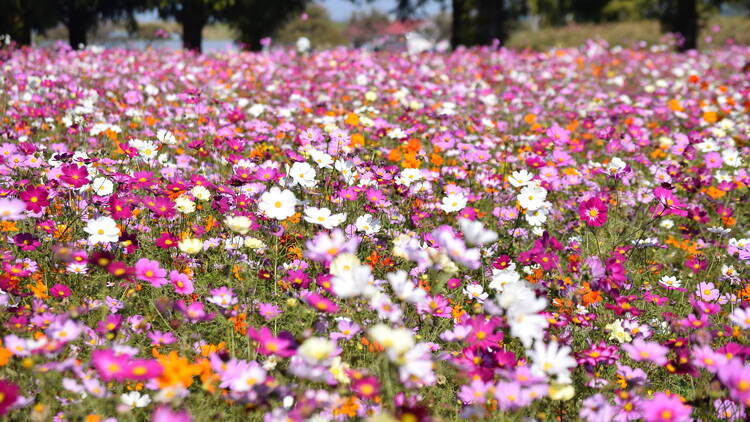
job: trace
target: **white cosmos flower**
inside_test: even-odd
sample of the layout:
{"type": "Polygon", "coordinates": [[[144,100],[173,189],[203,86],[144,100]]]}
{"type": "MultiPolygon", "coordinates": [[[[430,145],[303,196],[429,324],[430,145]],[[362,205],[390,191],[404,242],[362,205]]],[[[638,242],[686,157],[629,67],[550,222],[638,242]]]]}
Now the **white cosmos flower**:
{"type": "Polygon", "coordinates": [[[533,174],[524,169],[518,171],[514,171],[508,179],[508,181],[512,186],[517,187],[522,187],[527,185],[533,178],[533,174]]]}
{"type": "Polygon", "coordinates": [[[367,331],[368,335],[374,340],[380,344],[389,351],[389,358],[392,354],[401,355],[407,352],[413,348],[415,343],[411,330],[404,328],[393,328],[381,323],[374,326],[367,331]]]}
{"type": "MultiPolygon", "coordinates": [[[[158,146],[154,142],[150,141],[141,141],[140,143],[134,146],[138,151],[140,156],[145,160],[150,160],[156,158],[158,154],[158,146]]],[[[132,141],[130,144],[133,145],[132,141]]]]}
{"type": "Polygon", "coordinates": [[[532,226],[539,226],[543,225],[546,221],[548,216],[548,210],[545,208],[539,208],[534,210],[530,210],[525,214],[525,218],[528,223],[532,226]]]}
{"type": "Polygon", "coordinates": [[[492,280],[489,285],[489,287],[498,291],[502,292],[506,286],[510,284],[517,283],[520,281],[520,274],[513,269],[508,268],[502,269],[492,268],[492,280]]]}
{"type": "Polygon", "coordinates": [[[357,267],[361,265],[361,261],[359,259],[355,254],[349,253],[342,253],[337,256],[333,260],[330,265],[330,273],[335,276],[340,275],[344,275],[345,273],[353,271],[357,267]]]}
{"type": "Polygon", "coordinates": [[[368,293],[370,282],[372,278],[371,269],[368,265],[356,265],[349,271],[342,271],[333,277],[331,281],[332,288],[335,294],[341,298],[350,298],[368,293]]]}
{"type": "Polygon", "coordinates": [[[86,186],[90,188],[93,193],[98,196],[107,196],[113,193],[114,189],[114,185],[113,182],[106,178],[102,177],[98,177],[93,180],[91,184],[86,186]]]}
{"type": "Polygon", "coordinates": [[[117,226],[116,221],[109,217],[103,216],[88,221],[84,231],[89,234],[89,242],[94,245],[100,243],[110,243],[117,242],[120,234],[120,230],[117,226]]]}
{"type": "Polygon", "coordinates": [[[523,188],[518,195],[517,198],[521,206],[526,209],[531,211],[541,208],[546,199],[547,191],[543,187],[527,185],[523,188]]]}
{"type": "Polygon", "coordinates": [[[297,200],[293,192],[289,190],[281,190],[279,187],[275,186],[263,193],[260,198],[258,206],[260,211],[269,218],[274,218],[279,220],[283,220],[292,216],[295,212],[295,207],[297,204],[297,200]]]}
{"type": "Polygon", "coordinates": [[[682,284],[680,280],[673,276],[663,276],[659,281],[659,283],[668,288],[680,288],[682,284]]]}
{"type": "Polygon", "coordinates": [[[382,227],[380,221],[369,214],[365,214],[357,218],[355,222],[355,225],[358,231],[360,231],[370,235],[374,234],[380,231],[381,227],[382,227]]]}
{"type": "Polygon", "coordinates": [[[405,168],[401,173],[395,180],[397,183],[408,187],[414,182],[418,181],[422,179],[421,171],[419,169],[409,168],[405,168]]]}
{"type": "Polygon", "coordinates": [[[150,396],[146,394],[142,395],[137,391],[130,391],[132,392],[125,393],[121,395],[121,402],[126,405],[133,408],[143,408],[148,406],[151,402],[150,396]]]}
{"type": "Polygon", "coordinates": [[[741,328],[745,329],[750,328],[750,308],[746,308],[744,309],[740,308],[736,308],[730,315],[730,320],[736,324],[741,328]]]}
{"type": "Polygon", "coordinates": [[[481,303],[488,297],[488,293],[486,293],[481,285],[477,283],[472,283],[465,286],[464,293],[466,294],[471,298],[476,300],[481,303]]]}
{"type": "Polygon", "coordinates": [[[531,370],[533,375],[540,376],[556,376],[556,381],[564,383],[570,382],[570,370],[577,365],[575,360],[570,355],[571,349],[567,346],[560,347],[557,342],[553,341],[548,344],[537,342],[531,355],[531,359],[533,363],[531,370]]]}
{"type": "Polygon", "coordinates": [[[170,145],[173,145],[177,143],[177,139],[173,133],[169,131],[164,129],[161,129],[157,131],[156,137],[159,142],[170,145]]]}
{"type": "Polygon", "coordinates": [[[181,252],[189,254],[194,254],[198,253],[203,250],[203,240],[196,238],[186,238],[178,242],[178,248],[181,252]]]}
{"type": "Polygon", "coordinates": [[[316,172],[310,164],[303,162],[295,162],[288,171],[288,175],[292,178],[292,186],[298,184],[303,187],[308,188],[315,187],[317,183],[316,176],[316,172]]]}
{"type": "Polygon", "coordinates": [[[318,150],[312,149],[309,153],[312,160],[321,168],[330,168],[333,161],[332,156],[324,152],[318,150]]]}
{"type": "Polygon", "coordinates": [[[482,245],[493,242],[498,239],[498,234],[491,230],[484,228],[480,221],[474,221],[464,218],[459,218],[458,222],[460,228],[468,242],[475,245],[482,245]]]}
{"type": "Polygon", "coordinates": [[[209,199],[211,194],[209,190],[205,187],[201,185],[197,185],[191,189],[191,193],[196,199],[201,201],[205,201],[209,199]]]}
{"type": "Polygon", "coordinates": [[[251,364],[247,366],[243,372],[234,378],[229,387],[234,391],[239,392],[245,392],[250,390],[257,385],[262,384],[266,379],[267,373],[257,362],[253,361],[251,364]]]}
{"type": "Polygon", "coordinates": [[[252,222],[249,217],[245,216],[227,216],[224,221],[227,226],[234,232],[244,235],[248,233],[252,222]]]}
{"type": "Polygon", "coordinates": [[[346,183],[350,185],[355,182],[356,170],[354,163],[342,159],[338,159],[334,166],[336,170],[340,172],[346,183]]]}
{"type": "Polygon", "coordinates": [[[426,291],[420,288],[408,278],[408,274],[404,270],[400,270],[394,273],[388,273],[386,276],[395,294],[399,299],[416,305],[424,301],[426,295],[426,291]]]}
{"type": "Polygon", "coordinates": [[[458,193],[456,194],[451,194],[443,198],[442,203],[438,206],[447,213],[459,211],[465,207],[467,203],[467,198],[462,194],[458,193]]]}
{"type": "Polygon", "coordinates": [[[343,223],[346,219],[346,213],[332,214],[331,211],[327,208],[306,207],[305,210],[304,220],[312,224],[320,225],[327,229],[331,229],[343,223]]]}
{"type": "Polygon", "coordinates": [[[184,214],[189,214],[195,211],[196,207],[194,202],[186,196],[183,195],[175,199],[175,209],[184,214]]]}

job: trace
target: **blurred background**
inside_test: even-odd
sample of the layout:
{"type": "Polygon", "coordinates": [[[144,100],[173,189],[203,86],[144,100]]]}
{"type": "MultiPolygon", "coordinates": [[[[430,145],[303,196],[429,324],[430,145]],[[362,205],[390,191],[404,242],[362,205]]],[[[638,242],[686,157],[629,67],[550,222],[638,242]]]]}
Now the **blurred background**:
{"type": "Polygon", "coordinates": [[[590,38],[621,46],[668,44],[681,51],[697,48],[708,48],[729,43],[747,44],[750,40],[750,0],[0,0],[0,34],[8,34],[16,45],[49,45],[62,41],[77,49],[90,44],[108,46],[183,48],[198,51],[233,49],[258,50],[281,46],[292,46],[300,50],[329,48],[347,46],[376,50],[421,52],[431,50],[443,51],[464,46],[484,45],[539,49],[580,45],[590,38]]]}

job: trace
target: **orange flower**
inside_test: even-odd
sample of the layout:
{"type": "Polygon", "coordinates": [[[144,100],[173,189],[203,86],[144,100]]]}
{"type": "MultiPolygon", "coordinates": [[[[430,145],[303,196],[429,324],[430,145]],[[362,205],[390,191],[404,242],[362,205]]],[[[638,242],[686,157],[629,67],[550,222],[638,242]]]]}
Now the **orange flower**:
{"type": "Polygon", "coordinates": [[[12,352],[8,349],[4,347],[0,347],[0,366],[4,366],[8,364],[9,361],[12,356],[12,352]]]}
{"type": "Polygon", "coordinates": [[[167,355],[162,355],[157,353],[157,358],[163,369],[163,373],[158,379],[160,388],[164,388],[176,385],[180,385],[186,389],[193,384],[193,377],[201,373],[201,366],[190,363],[187,358],[179,356],[176,351],[172,351],[167,355]]]}
{"type": "Polygon", "coordinates": [[[36,283],[32,285],[33,284],[28,284],[27,286],[32,292],[35,297],[44,300],[49,298],[49,295],[47,293],[48,290],[47,285],[40,281],[36,281],[36,283]]]}
{"type": "Polygon", "coordinates": [[[18,231],[17,227],[16,222],[12,221],[4,221],[0,222],[0,232],[13,232],[18,231]]]}
{"type": "Polygon", "coordinates": [[[333,415],[345,415],[351,418],[357,416],[357,410],[359,407],[359,403],[357,399],[353,396],[344,400],[344,402],[338,407],[333,410],[333,415]]]}

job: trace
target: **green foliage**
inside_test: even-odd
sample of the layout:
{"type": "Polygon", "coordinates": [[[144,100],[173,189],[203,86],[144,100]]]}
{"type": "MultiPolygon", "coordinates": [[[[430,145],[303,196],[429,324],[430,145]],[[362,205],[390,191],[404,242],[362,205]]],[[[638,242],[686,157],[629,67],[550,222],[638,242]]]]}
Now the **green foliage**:
{"type": "Polygon", "coordinates": [[[42,32],[56,24],[56,20],[54,16],[48,12],[53,3],[49,0],[0,0],[0,33],[8,33],[16,43],[27,45],[31,43],[31,31],[37,31],[42,32]]]}
{"type": "Polygon", "coordinates": [[[344,32],[344,34],[353,46],[358,47],[377,37],[382,29],[389,24],[390,18],[384,13],[373,8],[366,12],[356,12],[352,15],[344,32]]]}
{"type": "Polygon", "coordinates": [[[343,44],[347,41],[342,32],[341,28],[332,21],[327,11],[324,7],[317,5],[310,5],[305,9],[306,19],[304,19],[300,16],[288,22],[278,30],[273,38],[277,41],[283,44],[292,44],[299,38],[304,36],[310,40],[313,47],[318,48],[322,48],[331,47],[343,44]]]}
{"type": "Polygon", "coordinates": [[[309,0],[293,0],[277,1],[255,0],[235,0],[235,4],[226,10],[225,17],[228,22],[239,34],[238,41],[242,43],[246,49],[260,50],[262,39],[271,35],[294,15],[303,11],[309,0]]]}

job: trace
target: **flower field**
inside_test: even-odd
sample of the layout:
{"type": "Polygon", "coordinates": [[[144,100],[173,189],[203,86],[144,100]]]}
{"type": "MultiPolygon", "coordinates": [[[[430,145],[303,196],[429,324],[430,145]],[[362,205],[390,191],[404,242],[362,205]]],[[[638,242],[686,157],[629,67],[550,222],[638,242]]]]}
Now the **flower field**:
{"type": "Polygon", "coordinates": [[[56,421],[417,421],[488,420],[631,421],[745,420],[750,400],[750,228],[749,224],[750,47],[730,46],[699,53],[675,54],[662,47],[621,49],[590,42],[578,48],[533,52],[481,49],[414,55],[341,49],[300,54],[288,50],[204,55],[166,51],[23,49],[0,51],[0,325],[0,413],[9,420],[56,421]]]}

